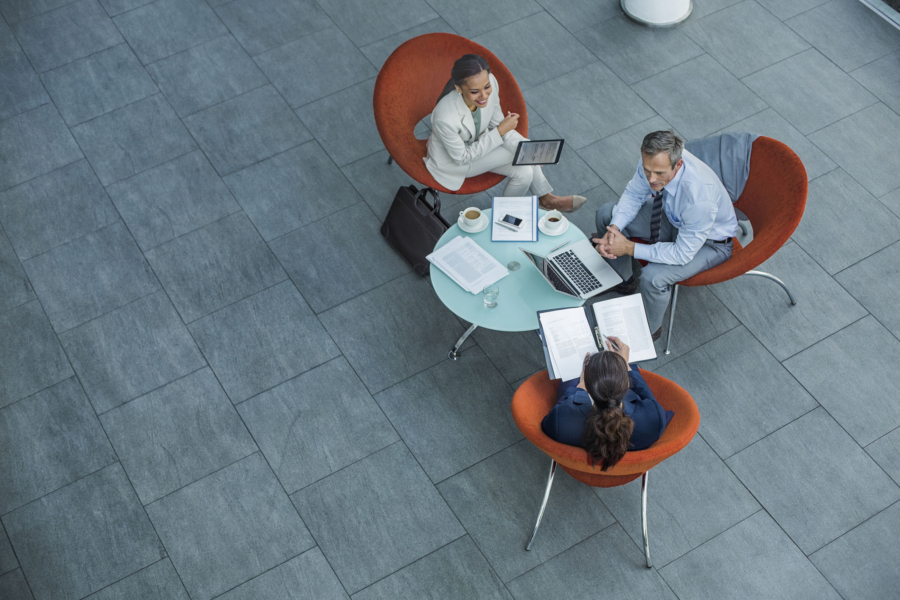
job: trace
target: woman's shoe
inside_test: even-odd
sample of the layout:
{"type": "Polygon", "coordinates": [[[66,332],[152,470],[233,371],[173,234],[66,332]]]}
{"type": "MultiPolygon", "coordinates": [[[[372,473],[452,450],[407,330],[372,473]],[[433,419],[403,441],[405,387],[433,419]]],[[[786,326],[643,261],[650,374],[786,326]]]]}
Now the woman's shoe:
{"type": "Polygon", "coordinates": [[[572,196],[562,197],[555,196],[556,200],[549,202],[540,202],[540,207],[546,210],[558,210],[561,212],[568,213],[575,212],[585,204],[587,198],[577,195],[572,196]]]}

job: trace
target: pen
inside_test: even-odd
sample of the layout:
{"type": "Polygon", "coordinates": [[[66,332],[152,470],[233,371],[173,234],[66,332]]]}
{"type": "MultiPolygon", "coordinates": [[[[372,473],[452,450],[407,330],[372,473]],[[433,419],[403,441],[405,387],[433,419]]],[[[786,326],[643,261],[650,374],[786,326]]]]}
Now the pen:
{"type": "Polygon", "coordinates": [[[611,348],[613,349],[611,350],[618,352],[619,348],[616,344],[609,340],[606,336],[601,333],[602,340],[604,344],[611,348]]]}
{"type": "Polygon", "coordinates": [[[557,246],[549,251],[548,254],[553,252],[565,246],[571,242],[569,241],[566,242],[557,246]]]}

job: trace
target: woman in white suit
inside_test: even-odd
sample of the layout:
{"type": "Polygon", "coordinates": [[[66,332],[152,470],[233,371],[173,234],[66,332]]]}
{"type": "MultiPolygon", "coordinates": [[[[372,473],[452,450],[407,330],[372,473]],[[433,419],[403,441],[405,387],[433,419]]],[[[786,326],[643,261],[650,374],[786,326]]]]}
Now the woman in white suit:
{"type": "Polygon", "coordinates": [[[581,196],[556,196],[539,166],[513,166],[512,161],[519,142],[526,139],[515,130],[519,115],[511,112],[505,118],[500,106],[498,84],[487,63],[480,55],[468,54],[456,61],[451,72],[451,78],[441,94],[431,116],[432,133],[427,142],[426,166],[434,178],[443,186],[451,190],[458,190],[466,179],[489,171],[510,177],[503,196],[527,196],[529,188],[539,197],[541,208],[572,212],[584,205],[585,198],[581,196]]]}

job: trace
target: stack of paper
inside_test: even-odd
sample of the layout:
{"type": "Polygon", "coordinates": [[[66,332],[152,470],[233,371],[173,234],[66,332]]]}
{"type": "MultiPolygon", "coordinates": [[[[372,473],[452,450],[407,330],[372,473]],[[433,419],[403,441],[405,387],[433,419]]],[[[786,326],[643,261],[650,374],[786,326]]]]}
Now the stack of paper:
{"type": "Polygon", "coordinates": [[[493,284],[509,274],[509,270],[471,239],[467,237],[458,236],[439,249],[427,256],[428,260],[446,274],[464,289],[474,294],[481,293],[486,286],[493,284]]]}
{"type": "Polygon", "coordinates": [[[538,200],[536,196],[527,197],[493,197],[492,214],[493,221],[492,225],[491,238],[493,242],[512,241],[529,242],[538,240],[538,200]],[[503,218],[507,215],[523,220],[518,226],[504,225],[503,218]]]}
{"type": "Polygon", "coordinates": [[[540,313],[540,320],[542,331],[548,337],[545,341],[549,350],[552,370],[555,375],[565,381],[580,377],[586,355],[595,353],[599,350],[584,312],[583,308],[572,308],[540,313]]]}

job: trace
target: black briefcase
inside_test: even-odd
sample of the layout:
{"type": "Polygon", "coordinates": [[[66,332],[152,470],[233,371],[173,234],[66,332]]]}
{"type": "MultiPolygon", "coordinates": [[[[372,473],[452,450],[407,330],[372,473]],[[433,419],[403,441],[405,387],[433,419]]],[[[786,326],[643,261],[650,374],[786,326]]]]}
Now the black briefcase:
{"type": "Polygon", "coordinates": [[[414,186],[400,187],[394,199],[388,214],[380,229],[381,233],[387,241],[413,268],[421,277],[428,276],[430,264],[425,257],[432,252],[438,240],[450,226],[440,213],[440,199],[436,191],[430,188],[419,190],[414,186]],[[433,205],[429,204],[426,197],[429,193],[433,199],[433,205]]]}

